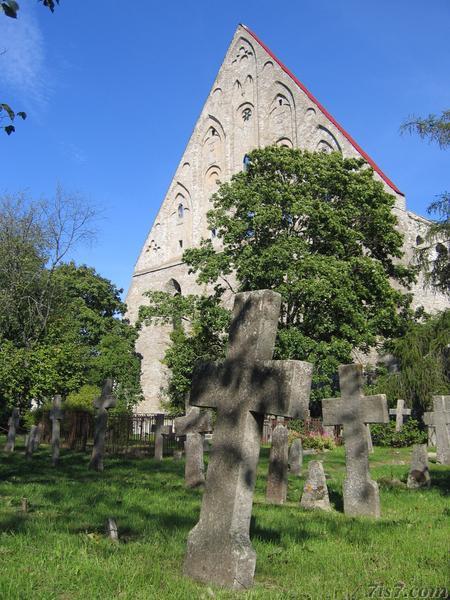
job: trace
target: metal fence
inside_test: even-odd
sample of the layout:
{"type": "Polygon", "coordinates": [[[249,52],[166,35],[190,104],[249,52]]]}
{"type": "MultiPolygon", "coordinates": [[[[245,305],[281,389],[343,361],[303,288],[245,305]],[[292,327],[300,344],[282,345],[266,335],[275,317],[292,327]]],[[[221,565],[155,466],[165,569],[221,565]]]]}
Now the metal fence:
{"type": "MultiPolygon", "coordinates": [[[[116,415],[109,415],[105,443],[105,451],[110,454],[130,453],[137,456],[144,455],[152,456],[155,448],[155,438],[156,414],[138,414],[116,415]]],[[[95,418],[92,414],[81,411],[67,411],[61,423],[61,446],[76,451],[87,452],[92,448],[95,428],[95,418]]],[[[174,431],[174,421],[172,417],[164,416],[163,439],[163,449],[164,455],[172,455],[175,449],[182,449],[185,437],[176,437],[174,431]]],[[[333,434],[337,441],[340,435],[339,428],[324,428],[321,419],[314,418],[304,420],[302,430],[306,433],[333,434]]],[[[281,417],[269,417],[265,418],[261,440],[263,444],[271,444],[273,431],[278,423],[289,426],[289,419],[281,417]]],[[[49,442],[51,438],[51,422],[46,414],[41,422],[43,427],[42,440],[49,442]]]]}

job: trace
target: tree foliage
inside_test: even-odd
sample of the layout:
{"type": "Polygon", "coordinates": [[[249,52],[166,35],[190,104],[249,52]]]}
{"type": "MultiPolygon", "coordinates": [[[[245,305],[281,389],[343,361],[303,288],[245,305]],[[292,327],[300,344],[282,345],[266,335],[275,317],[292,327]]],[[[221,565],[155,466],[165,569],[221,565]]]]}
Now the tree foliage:
{"type": "Polygon", "coordinates": [[[445,110],[439,115],[430,114],[425,118],[414,116],[409,117],[401,126],[400,131],[419,135],[421,138],[430,142],[435,142],[442,148],[447,148],[450,144],[450,110],[445,110]]]}
{"type": "MultiPolygon", "coordinates": [[[[426,283],[443,293],[450,295],[450,193],[444,192],[435,201],[431,202],[428,208],[428,212],[434,219],[426,234],[424,242],[417,250],[416,255],[418,264],[425,276],[426,283]]],[[[450,110],[445,110],[440,116],[430,115],[426,118],[412,117],[401,126],[401,131],[418,134],[421,138],[438,144],[441,149],[448,149],[450,145],[450,110]]]]}
{"type": "Polygon", "coordinates": [[[398,398],[403,398],[408,406],[412,408],[416,416],[421,416],[423,412],[432,408],[432,395],[450,394],[450,309],[431,317],[427,317],[424,322],[411,322],[403,336],[388,342],[385,346],[385,351],[393,356],[397,367],[393,372],[384,367],[378,368],[378,376],[371,389],[375,393],[387,393],[389,403],[393,406],[398,398]]]}
{"type": "Polygon", "coordinates": [[[93,232],[93,210],[79,199],[64,194],[60,190],[56,202],[44,201],[27,201],[24,197],[3,199],[0,203],[0,412],[12,405],[28,406],[33,398],[40,404],[57,392],[64,396],[86,384],[100,386],[104,378],[112,376],[118,384],[119,400],[131,405],[139,398],[140,361],[134,350],[137,331],[123,318],[126,308],[120,297],[121,291],[113,283],[97,274],[93,268],[63,262],[70,250],[78,243],[90,238],[93,232]]]}
{"type": "Polygon", "coordinates": [[[186,396],[190,388],[193,371],[197,362],[213,360],[223,357],[225,353],[230,314],[228,310],[221,305],[219,297],[215,295],[206,297],[191,295],[186,296],[174,295],[166,292],[152,291],[145,294],[149,301],[148,305],[140,306],[138,326],[156,324],[172,326],[170,337],[171,342],[166,352],[163,363],[170,369],[170,375],[167,387],[163,392],[165,406],[170,413],[175,415],[184,413],[186,396]]]}
{"type": "MultiPolygon", "coordinates": [[[[221,297],[226,290],[239,291],[273,289],[282,295],[283,301],[275,357],[309,360],[315,364],[312,399],[317,400],[336,392],[335,374],[339,363],[351,362],[353,349],[365,352],[379,344],[381,338],[390,338],[401,333],[409,316],[410,298],[391,285],[392,280],[407,286],[413,279],[413,272],[400,264],[402,236],[395,227],[396,219],[392,211],[394,197],[386,193],[381,183],[375,180],[373,173],[361,159],[344,159],[340,154],[309,153],[286,148],[271,147],[251,152],[247,170],[234,176],[230,182],[223,184],[212,198],[213,209],[208,213],[209,228],[215,229],[222,244],[220,250],[209,240],[203,240],[200,247],[186,250],[183,259],[197,275],[199,284],[215,285],[215,297],[221,297]]],[[[174,346],[167,353],[172,357],[174,346]]]]}

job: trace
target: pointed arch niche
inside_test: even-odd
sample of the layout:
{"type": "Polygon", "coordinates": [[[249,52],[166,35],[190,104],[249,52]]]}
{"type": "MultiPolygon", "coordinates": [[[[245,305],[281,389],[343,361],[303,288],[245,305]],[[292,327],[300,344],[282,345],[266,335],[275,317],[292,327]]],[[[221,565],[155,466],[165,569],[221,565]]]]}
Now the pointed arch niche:
{"type": "Polygon", "coordinates": [[[295,133],[295,125],[296,121],[295,112],[295,105],[292,93],[289,89],[280,82],[276,82],[272,90],[271,100],[268,111],[268,139],[266,140],[268,144],[273,144],[282,139],[289,139],[294,145],[296,144],[295,133]]]}
{"type": "Polygon", "coordinates": [[[342,150],[336,138],[326,127],[320,125],[317,127],[316,140],[317,140],[316,144],[315,151],[329,153],[335,151],[342,153],[342,150]]]}
{"type": "Polygon", "coordinates": [[[193,229],[193,225],[192,204],[190,194],[186,187],[178,181],[170,194],[171,199],[169,203],[166,215],[167,233],[167,250],[166,254],[169,259],[181,256],[185,249],[192,245],[193,229]]]}
{"type": "Polygon", "coordinates": [[[218,165],[222,168],[224,163],[225,149],[225,132],[219,120],[211,115],[210,114],[205,124],[204,133],[201,141],[202,147],[202,173],[206,172],[209,167],[213,165],[218,165]]]}

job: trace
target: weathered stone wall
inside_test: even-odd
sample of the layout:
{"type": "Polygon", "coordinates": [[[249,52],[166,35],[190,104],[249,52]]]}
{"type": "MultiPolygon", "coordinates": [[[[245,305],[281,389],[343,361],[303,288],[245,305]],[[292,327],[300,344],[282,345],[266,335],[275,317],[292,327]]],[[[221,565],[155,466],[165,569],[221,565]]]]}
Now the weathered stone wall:
{"type": "MultiPolygon", "coordinates": [[[[358,148],[328,116],[324,111],[261,44],[241,25],[237,30],[153,225],[136,264],[127,300],[131,321],[136,319],[139,305],[145,302],[141,295],[148,290],[174,289],[179,286],[181,293],[199,293],[200,289],[181,261],[182,252],[187,248],[198,245],[203,236],[215,239],[215,232],[208,231],[206,214],[210,207],[210,198],[220,182],[226,181],[243,167],[243,157],[252,149],[273,144],[325,152],[338,151],[349,157],[361,156],[358,148]]],[[[142,382],[145,400],[139,407],[139,412],[154,412],[160,410],[161,390],[165,386],[166,378],[165,368],[161,364],[170,331],[170,327],[144,327],[138,343],[138,351],[143,355],[142,382]]],[[[396,198],[396,210],[400,227],[405,233],[406,258],[410,258],[418,236],[422,236],[427,221],[406,211],[405,199],[380,171],[374,174],[396,198]]],[[[416,305],[424,305],[428,311],[445,307],[445,299],[419,286],[414,289],[416,305]]]]}

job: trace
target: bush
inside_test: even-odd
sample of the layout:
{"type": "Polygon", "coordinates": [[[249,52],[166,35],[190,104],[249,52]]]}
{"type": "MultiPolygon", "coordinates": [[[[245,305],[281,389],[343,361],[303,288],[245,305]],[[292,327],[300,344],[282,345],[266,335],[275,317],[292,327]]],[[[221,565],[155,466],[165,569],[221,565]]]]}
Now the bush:
{"type": "Polygon", "coordinates": [[[101,390],[98,386],[92,385],[83,385],[77,392],[73,392],[69,394],[64,404],[64,410],[83,411],[93,414],[94,410],[93,403],[96,398],[100,396],[101,390]]]}
{"type": "Polygon", "coordinates": [[[395,421],[391,421],[387,424],[372,424],[370,426],[373,444],[378,446],[397,447],[405,447],[413,445],[426,443],[427,439],[427,433],[421,429],[418,421],[414,419],[410,419],[405,422],[401,431],[395,432],[395,421]]]}
{"type": "Polygon", "coordinates": [[[288,434],[289,444],[291,444],[294,439],[300,438],[302,441],[303,448],[311,449],[315,449],[319,451],[328,450],[333,450],[336,446],[334,437],[324,433],[322,434],[315,432],[296,431],[295,429],[289,429],[288,434]]]}

